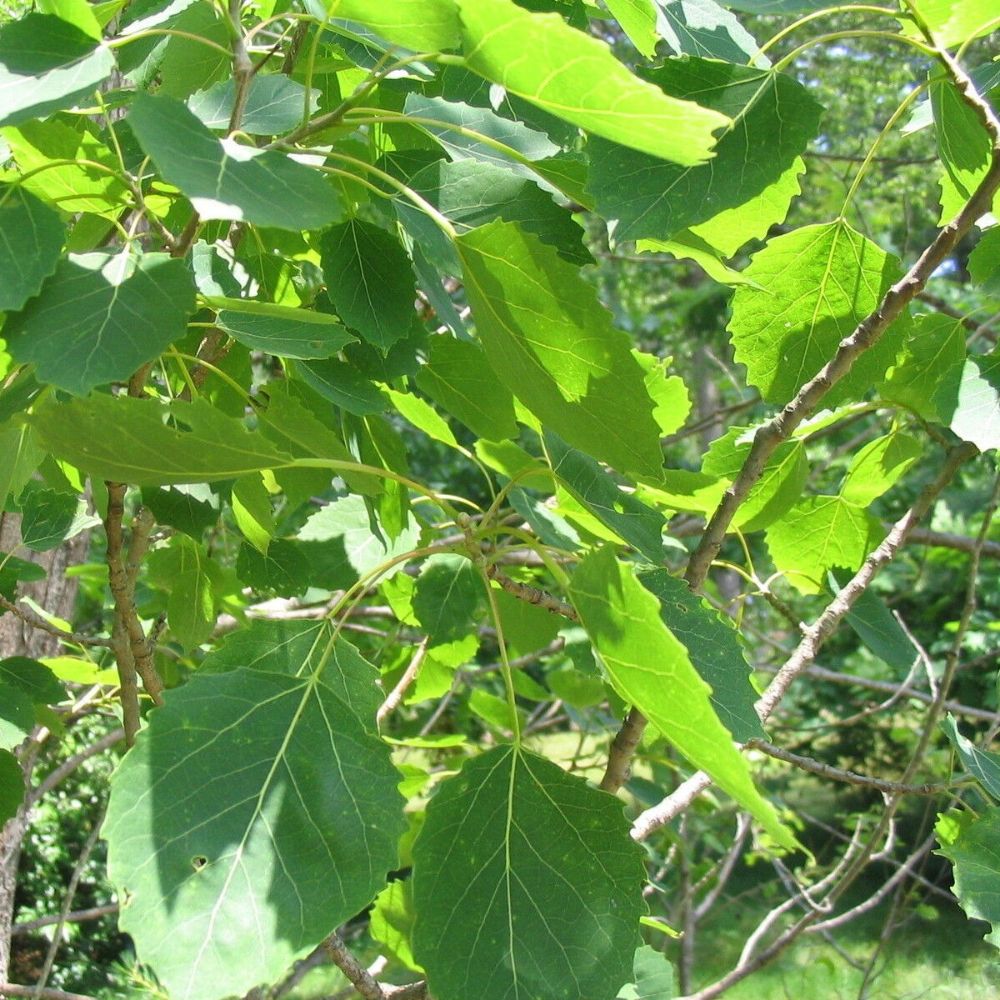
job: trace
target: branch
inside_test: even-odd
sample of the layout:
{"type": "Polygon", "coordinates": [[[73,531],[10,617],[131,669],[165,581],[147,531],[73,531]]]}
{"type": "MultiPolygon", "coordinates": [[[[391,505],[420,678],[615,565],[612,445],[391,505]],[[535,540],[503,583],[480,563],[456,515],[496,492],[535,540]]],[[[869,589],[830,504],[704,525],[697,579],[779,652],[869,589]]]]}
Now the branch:
{"type": "Polygon", "coordinates": [[[429,646],[430,638],[429,635],[420,642],[402,676],[376,712],[376,721],[379,725],[399,706],[405,693],[414,682],[419,674],[429,646]]]}
{"type": "Polygon", "coordinates": [[[68,632],[54,625],[44,618],[27,609],[23,608],[0,594],[0,607],[13,614],[27,625],[54,636],[67,643],[74,643],[89,647],[100,647],[113,648],[113,642],[109,639],[91,637],[72,631],[68,632]]]}
{"type": "Polygon", "coordinates": [[[254,73],[254,67],[246,47],[241,24],[241,0],[228,0],[228,14],[232,29],[233,77],[235,86],[234,103],[228,130],[230,135],[239,129],[245,108],[249,89],[254,73]]]}
{"type": "Polygon", "coordinates": [[[333,933],[323,941],[321,946],[328,955],[333,963],[342,971],[364,1000],[386,1000],[386,995],[380,986],[347,948],[337,931],[333,933]]]}
{"type": "Polygon", "coordinates": [[[78,768],[83,762],[115,745],[125,737],[125,731],[121,728],[117,728],[105,734],[102,738],[70,757],[46,776],[42,781],[27,797],[27,805],[31,806],[55,787],[66,777],[78,768]]]}
{"type": "Polygon", "coordinates": [[[43,988],[3,982],[0,986],[0,996],[22,998],[40,998],[40,1000],[95,1000],[95,998],[85,995],[48,988],[43,988]]]}
{"type": "Polygon", "coordinates": [[[557,614],[579,623],[579,616],[573,606],[536,587],[513,580],[501,571],[494,563],[484,568],[487,576],[498,583],[502,589],[512,596],[527,603],[538,606],[554,614],[557,614]]]}
{"type": "Polygon", "coordinates": [[[37,929],[54,924],[83,922],[115,914],[119,911],[118,903],[114,903],[82,910],[69,912],[64,915],[49,915],[14,925],[11,931],[13,936],[28,934],[37,929]]]}
{"type": "MultiPolygon", "coordinates": [[[[910,542],[914,544],[946,548],[972,554],[976,551],[977,539],[966,536],[929,530],[930,529],[916,528],[910,533],[910,542]]],[[[983,543],[979,554],[992,558],[1000,558],[1000,543],[986,540],[983,543]]]]}

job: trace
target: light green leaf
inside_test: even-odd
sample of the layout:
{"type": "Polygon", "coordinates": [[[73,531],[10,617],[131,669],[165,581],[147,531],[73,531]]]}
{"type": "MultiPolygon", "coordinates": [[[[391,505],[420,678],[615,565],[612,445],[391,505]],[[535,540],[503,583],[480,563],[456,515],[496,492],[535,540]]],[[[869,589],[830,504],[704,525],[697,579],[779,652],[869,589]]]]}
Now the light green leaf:
{"type": "Polygon", "coordinates": [[[922,455],[924,450],[922,443],[914,437],[903,432],[895,431],[868,443],[854,455],[843,482],[841,492],[842,498],[860,506],[866,506],[890,489],[922,455]]]}
{"type": "Polygon", "coordinates": [[[232,487],[231,500],[232,512],[238,528],[243,535],[257,550],[266,555],[268,547],[276,531],[270,496],[259,473],[252,473],[236,480],[232,487]]]}
{"type": "Polygon", "coordinates": [[[948,426],[959,437],[974,444],[983,451],[1000,447],[1000,350],[987,355],[968,358],[964,365],[956,403],[948,426]]]}
{"type": "Polygon", "coordinates": [[[443,335],[430,338],[427,362],[420,369],[416,377],[417,386],[440,406],[457,418],[479,437],[494,441],[515,437],[517,433],[512,394],[497,378],[481,349],[473,343],[443,335]]]}
{"type": "MultiPolygon", "coordinates": [[[[240,131],[255,135],[269,136],[292,130],[301,123],[306,105],[305,86],[280,73],[254,75],[246,92],[245,103],[239,125],[240,131]]],[[[189,109],[207,128],[228,132],[235,98],[235,81],[229,78],[191,96],[187,103],[189,109]]],[[[318,108],[319,92],[315,90],[309,94],[308,114],[314,114],[318,108]]]]}
{"type": "Polygon", "coordinates": [[[359,22],[385,40],[413,51],[432,53],[458,47],[459,42],[458,18],[455,0],[394,0],[390,4],[380,0],[325,0],[327,9],[337,17],[359,22]]]}
{"type": "Polygon", "coordinates": [[[333,317],[325,313],[264,302],[217,297],[208,299],[207,304],[218,310],[217,323],[220,328],[247,347],[282,357],[305,359],[329,358],[356,339],[333,317]]]}
{"type": "Polygon", "coordinates": [[[440,1000],[508,1000],[513,997],[571,1000],[610,998],[631,975],[632,956],[638,943],[638,917],[646,910],[640,892],[644,880],[641,849],[630,839],[620,801],[563,772],[554,764],[515,746],[501,746],[466,761],[458,775],[444,780],[428,805],[425,824],[414,847],[413,900],[417,915],[413,936],[414,955],[427,972],[429,990],[440,1000]]]}
{"type": "Polygon", "coordinates": [[[978,747],[960,733],[954,716],[949,714],[941,721],[941,726],[958,753],[963,764],[970,774],[974,776],[988,794],[996,801],[1000,800],[1000,755],[986,751],[978,747]]]}
{"type": "Polygon", "coordinates": [[[655,0],[662,14],[659,24],[660,34],[675,53],[720,59],[738,65],[750,62],[754,65],[769,66],[767,57],[759,53],[759,45],[733,14],[712,0],[655,0]]]}
{"type": "Polygon", "coordinates": [[[412,901],[412,879],[391,882],[377,897],[370,916],[369,931],[373,939],[378,942],[396,959],[408,968],[422,974],[423,970],[413,957],[411,939],[415,916],[412,901]]]}
{"type": "Polygon", "coordinates": [[[2,185],[0,189],[0,272],[5,276],[0,285],[0,312],[11,312],[21,309],[29,298],[38,294],[44,280],[55,271],[67,230],[58,214],[21,187],[2,185]]]}
{"type": "Polygon", "coordinates": [[[34,430],[29,426],[13,423],[0,429],[0,508],[6,503],[8,496],[17,498],[35,470],[45,457],[45,451],[38,443],[34,430]]]}
{"type": "Polygon", "coordinates": [[[970,276],[974,282],[992,294],[1000,293],[1000,224],[985,231],[968,257],[968,267],[970,276]]]}
{"type": "Polygon", "coordinates": [[[32,697],[18,687],[0,681],[0,749],[13,749],[23,742],[30,734],[35,724],[35,718],[32,697]]]}
{"type": "Polygon", "coordinates": [[[385,353],[396,342],[409,334],[416,294],[409,258],[398,241],[386,231],[372,224],[355,219],[329,229],[321,240],[322,266],[329,298],[341,319],[364,339],[385,353]]]}
{"type": "MultiPolygon", "coordinates": [[[[736,361],[746,366],[748,382],[758,387],[768,402],[784,403],[833,356],[841,340],[875,309],[887,289],[899,275],[898,261],[840,220],[831,223],[804,227],[771,240],[752,260],[745,273],[758,287],[739,286],[734,293],[730,326],[736,361]]],[[[905,320],[898,320],[876,345],[862,354],[848,373],[825,398],[825,405],[864,395],[893,362],[905,330],[905,320]]]]}
{"type": "Polygon", "coordinates": [[[15,656],[0,660],[0,683],[21,691],[30,697],[32,702],[38,704],[57,704],[68,697],[66,690],[50,669],[39,661],[23,656],[15,656]]]}
{"type": "Polygon", "coordinates": [[[636,950],[634,961],[634,982],[624,987],[618,995],[618,1000],[672,1000],[676,995],[674,968],[664,954],[647,945],[643,945],[636,950]]]}
{"type": "MultiPolygon", "coordinates": [[[[1000,28],[1000,14],[993,0],[917,0],[913,5],[931,29],[936,43],[948,48],[958,46],[973,38],[1000,28]]],[[[910,32],[922,38],[918,30],[907,19],[903,22],[910,32]]]]}
{"type": "Polygon", "coordinates": [[[702,598],[692,592],[685,582],[662,569],[639,572],[637,579],[659,602],[660,617],[667,628],[685,647],[693,666],[712,689],[711,700],[719,718],[737,741],[744,742],[752,738],[765,737],[765,733],[754,707],[756,693],[750,681],[751,670],[738,633],[729,619],[724,619],[702,598]]]}
{"type": "Polygon", "coordinates": [[[116,67],[110,50],[76,26],[51,15],[29,13],[0,26],[0,125],[12,125],[34,118],[43,118],[55,111],[73,107],[82,101],[89,102],[94,92],[116,67]]]}
{"type": "Polygon", "coordinates": [[[203,219],[246,221],[259,225],[295,231],[322,228],[339,217],[341,210],[333,189],[318,171],[282,153],[240,144],[231,139],[218,139],[182,103],[167,96],[138,93],[126,118],[140,145],[156,165],[163,179],[180,189],[203,219]]]}
{"type": "Polygon", "coordinates": [[[994,930],[985,939],[995,947],[1000,948],[1000,859],[996,847],[1000,839],[1000,808],[990,808],[980,813],[978,817],[963,827],[955,842],[950,844],[943,844],[938,853],[950,859],[954,866],[954,882],[952,890],[962,908],[969,917],[989,922],[994,930]]]}
{"type": "Polygon", "coordinates": [[[413,611],[427,635],[435,644],[450,642],[474,631],[485,596],[482,579],[478,571],[468,558],[455,554],[436,554],[426,560],[417,579],[412,602],[413,611]]]}
{"type": "Polygon", "coordinates": [[[293,460],[259,433],[247,431],[241,421],[225,416],[204,400],[165,406],[134,398],[97,395],[65,403],[49,400],[36,408],[28,419],[42,443],[53,455],[98,478],[141,485],[154,485],[227,480],[254,471],[287,465],[293,460]],[[168,415],[187,429],[163,423],[168,415]],[[114,436],[107,433],[109,426],[115,428],[114,436]]]}
{"type": "Polygon", "coordinates": [[[617,561],[609,547],[589,554],[576,568],[570,583],[570,596],[618,694],[634,706],[697,767],[703,770],[742,807],[751,813],[777,842],[793,850],[797,844],[792,834],[780,821],[773,807],[759,795],[752,781],[747,763],[733,745],[732,736],[719,719],[710,701],[711,688],[697,673],[682,642],[662,623],[660,601],[639,583],[631,566],[617,561]]]}
{"type": "Polygon", "coordinates": [[[637,499],[618,485],[612,477],[587,455],[569,447],[554,432],[545,432],[544,439],[553,472],[579,502],[623,541],[632,546],[655,566],[665,559],[662,535],[665,525],[663,516],[637,499]]]}
{"type": "MultiPolygon", "coordinates": [[[[714,159],[699,166],[680,166],[598,138],[589,142],[591,164],[588,186],[603,217],[615,220],[615,239],[621,241],[647,237],[665,239],[762,194],[788,170],[818,131],[822,109],[801,84],[784,74],[705,59],[668,60],[662,67],[645,75],[668,94],[680,98],[693,98],[732,119],[719,139],[714,159]],[[769,151],[767,156],[756,155],[763,147],[769,151]]],[[[769,226],[775,218],[759,220],[769,226]]]]}
{"type": "Polygon", "coordinates": [[[246,668],[194,678],[168,694],[166,706],[153,712],[136,745],[116,772],[103,833],[109,844],[109,874],[121,898],[126,899],[119,925],[134,939],[140,960],[150,965],[165,988],[178,1000],[206,1000],[243,993],[257,985],[276,981],[295,959],[312,949],[334,928],[368,904],[397,860],[397,840],[406,825],[388,748],[367,730],[325,677],[338,671],[334,662],[321,662],[300,677],[246,668]]]}
{"type": "Polygon", "coordinates": [[[767,545],[775,566],[791,584],[804,593],[820,593],[828,572],[837,567],[853,571],[858,569],[866,556],[882,539],[885,533],[879,521],[868,511],[838,496],[811,496],[795,505],[779,520],[770,525],[766,532],[767,545]]]}
{"type": "Polygon", "coordinates": [[[172,537],[167,545],[151,552],[146,561],[153,581],[167,592],[167,622],[172,634],[185,650],[193,649],[209,638],[213,630],[216,618],[212,576],[219,574],[204,548],[189,536],[180,534],[172,537]]]}
{"type": "Polygon", "coordinates": [[[710,277],[718,283],[730,285],[749,284],[753,282],[743,274],[729,267],[723,262],[718,251],[691,231],[681,231],[671,240],[644,239],[636,242],[636,253],[667,253],[677,259],[688,259],[693,261],[710,277]]]}
{"type": "Polygon", "coordinates": [[[648,59],[653,57],[659,37],[657,31],[657,9],[653,0],[606,0],[606,5],[632,43],[641,54],[648,59]]]}
{"type": "Polygon", "coordinates": [[[81,397],[96,386],[129,378],[141,365],[156,358],[169,344],[185,335],[187,317],[194,309],[194,286],[185,263],[158,252],[132,257],[126,253],[112,254],[98,252],[63,259],[40,293],[19,313],[9,317],[3,332],[11,353],[19,362],[35,364],[40,378],[81,397]]]}
{"type": "Polygon", "coordinates": [[[14,756],[8,749],[0,748],[0,826],[16,815],[24,799],[25,787],[24,777],[19,764],[14,756]]]}
{"type": "Polygon", "coordinates": [[[563,119],[610,140],[677,163],[696,164],[709,158],[714,144],[713,133],[728,122],[724,116],[690,102],[669,97],[653,85],[637,78],[617,60],[606,44],[572,28],[559,15],[529,13],[509,0],[459,0],[466,65],[477,73],[563,119]]]}
{"type": "Polygon", "coordinates": [[[654,404],[653,415],[661,434],[665,436],[672,434],[683,426],[691,410],[692,402],[686,386],[680,376],[668,374],[673,358],[662,358],[633,349],[631,353],[645,371],[645,387],[654,404]]]}
{"type": "Polygon", "coordinates": [[[956,410],[966,356],[965,331],[960,321],[941,314],[936,313],[915,316],[912,333],[906,341],[895,365],[889,369],[878,391],[882,398],[907,407],[926,419],[936,423],[947,424],[956,410]]]}
{"type": "Polygon", "coordinates": [[[467,294],[486,355],[498,377],[533,414],[570,444],[630,475],[658,479],[662,465],[659,429],[653,416],[654,404],[645,388],[644,371],[631,354],[628,337],[614,329],[592,286],[550,248],[512,224],[496,221],[458,238],[467,294]]]}
{"type": "Polygon", "coordinates": [[[101,25],[98,21],[94,10],[86,0],[38,0],[36,7],[40,13],[52,14],[74,25],[92,38],[100,40],[101,36],[101,25]]]}

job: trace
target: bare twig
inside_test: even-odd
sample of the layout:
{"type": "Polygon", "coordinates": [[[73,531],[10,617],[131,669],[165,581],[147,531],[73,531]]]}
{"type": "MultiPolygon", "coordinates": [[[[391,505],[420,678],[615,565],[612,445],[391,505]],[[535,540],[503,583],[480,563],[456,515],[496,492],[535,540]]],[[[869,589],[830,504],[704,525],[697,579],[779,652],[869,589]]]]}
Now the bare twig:
{"type": "Polygon", "coordinates": [[[494,563],[486,567],[487,576],[498,583],[504,591],[521,601],[538,606],[546,610],[564,617],[575,622],[579,622],[579,616],[573,606],[536,587],[513,580],[501,571],[494,563]]]}
{"type": "Polygon", "coordinates": [[[406,669],[400,679],[378,709],[376,715],[376,720],[379,725],[399,706],[407,690],[417,679],[428,649],[430,638],[426,636],[418,645],[406,669]]]}
{"type": "Polygon", "coordinates": [[[32,805],[39,800],[88,759],[101,753],[120,742],[126,736],[123,728],[116,728],[82,750],[68,758],[45,777],[36,788],[32,790],[28,796],[28,806],[32,805]]]}
{"type": "Polygon", "coordinates": [[[329,956],[331,961],[342,971],[364,1000],[385,1000],[386,996],[379,984],[359,962],[348,949],[338,933],[334,932],[323,941],[321,946],[329,956]]]}
{"type": "Polygon", "coordinates": [[[48,988],[39,988],[19,984],[3,983],[0,986],[0,996],[20,998],[39,998],[39,1000],[95,1000],[95,998],[86,995],[48,988]]]}
{"type": "Polygon", "coordinates": [[[104,638],[92,637],[75,632],[66,632],[32,611],[21,607],[0,594],[0,607],[13,614],[27,625],[52,635],[67,643],[74,643],[83,646],[113,648],[112,640],[104,638]]]}
{"type": "Polygon", "coordinates": [[[62,914],[49,915],[16,924],[12,929],[12,935],[25,935],[43,927],[62,922],[63,924],[89,921],[116,914],[119,909],[117,902],[83,910],[67,912],[64,917],[62,914]]]}

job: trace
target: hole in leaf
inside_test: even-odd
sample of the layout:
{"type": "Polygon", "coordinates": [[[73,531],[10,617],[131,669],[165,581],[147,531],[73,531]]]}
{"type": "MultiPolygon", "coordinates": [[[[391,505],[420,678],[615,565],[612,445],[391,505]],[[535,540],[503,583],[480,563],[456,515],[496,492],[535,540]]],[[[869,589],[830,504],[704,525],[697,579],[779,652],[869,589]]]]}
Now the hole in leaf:
{"type": "Polygon", "coordinates": [[[195,855],[191,860],[192,867],[195,871],[199,871],[208,864],[208,859],[203,855],[195,855]]]}

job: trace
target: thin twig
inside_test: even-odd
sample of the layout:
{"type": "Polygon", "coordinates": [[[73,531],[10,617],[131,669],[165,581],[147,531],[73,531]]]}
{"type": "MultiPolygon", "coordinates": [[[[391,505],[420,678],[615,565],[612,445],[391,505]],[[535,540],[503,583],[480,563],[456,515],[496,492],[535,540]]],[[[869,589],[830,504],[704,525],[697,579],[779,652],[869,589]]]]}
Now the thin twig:
{"type": "Polygon", "coordinates": [[[426,636],[418,645],[406,669],[400,679],[378,709],[376,715],[376,722],[380,725],[400,704],[407,690],[417,679],[429,646],[430,638],[426,636]]]}
{"type": "Polygon", "coordinates": [[[68,758],[45,777],[36,788],[31,791],[27,797],[28,805],[32,805],[43,797],[88,759],[101,753],[115,745],[125,737],[125,731],[121,728],[116,728],[103,736],[92,744],[68,758]]]}
{"type": "Polygon", "coordinates": [[[74,923],[92,920],[116,914],[119,909],[117,902],[87,909],[60,914],[49,915],[22,922],[14,925],[11,932],[14,936],[28,934],[43,927],[58,923],[74,923]]]}
{"type": "Polygon", "coordinates": [[[386,995],[378,983],[358,961],[348,949],[337,932],[333,932],[323,941],[321,946],[329,956],[331,961],[342,971],[364,1000],[385,1000],[386,995]]]}
{"type": "Polygon", "coordinates": [[[579,622],[579,617],[574,607],[539,588],[513,580],[505,574],[495,564],[491,564],[486,567],[487,576],[498,583],[504,591],[517,599],[542,608],[554,614],[558,614],[575,622],[579,622]]]}
{"type": "Polygon", "coordinates": [[[113,648],[113,643],[111,639],[87,636],[76,632],[64,630],[31,611],[21,607],[0,594],[0,607],[13,614],[27,625],[54,636],[67,643],[72,643],[89,647],[96,647],[113,648]]]}
{"type": "Polygon", "coordinates": [[[39,988],[19,984],[3,983],[0,986],[0,996],[34,998],[41,1000],[96,1000],[91,996],[49,988],[39,988]]]}

